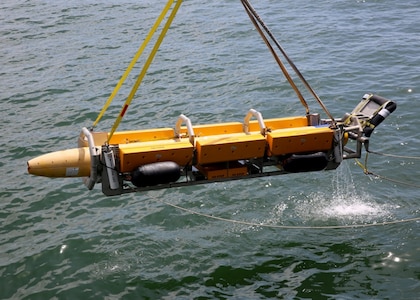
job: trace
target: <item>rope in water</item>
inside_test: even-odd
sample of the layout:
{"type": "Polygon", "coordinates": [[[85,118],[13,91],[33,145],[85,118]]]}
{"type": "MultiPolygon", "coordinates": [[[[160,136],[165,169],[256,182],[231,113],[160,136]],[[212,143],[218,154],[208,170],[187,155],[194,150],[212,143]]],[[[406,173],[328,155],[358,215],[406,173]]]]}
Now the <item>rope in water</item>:
{"type": "Polygon", "coordinates": [[[420,157],[412,156],[406,156],[390,154],[383,153],[369,150],[367,152],[377,155],[391,157],[397,158],[410,159],[416,159],[420,160],[420,157]]]}
{"type": "Polygon", "coordinates": [[[368,154],[370,153],[383,156],[398,158],[409,159],[420,159],[420,157],[398,155],[388,154],[372,151],[369,150],[366,154],[365,161],[366,162],[362,163],[358,160],[357,159],[355,160],[358,166],[363,169],[364,173],[367,175],[375,176],[376,177],[396,184],[408,186],[418,188],[420,188],[420,185],[418,185],[411,183],[402,181],[384,176],[371,171],[367,168],[368,154]]]}
{"type": "Polygon", "coordinates": [[[379,226],[392,225],[405,223],[417,221],[420,221],[420,217],[417,217],[399,220],[379,222],[377,223],[360,224],[338,225],[315,226],[289,225],[284,225],[268,224],[251,222],[225,218],[207,214],[203,213],[174,204],[161,200],[157,200],[164,204],[185,212],[210,219],[242,225],[257,227],[261,227],[277,229],[316,229],[346,229],[363,228],[379,226]]]}
{"type": "MultiPolygon", "coordinates": [[[[303,225],[284,225],[268,224],[245,221],[225,218],[204,213],[198,212],[192,209],[187,208],[161,200],[157,200],[166,205],[185,212],[210,219],[236,224],[256,227],[260,227],[276,229],[298,229],[302,230],[317,229],[347,229],[364,228],[399,224],[413,222],[420,222],[420,217],[416,217],[404,219],[390,221],[378,222],[363,224],[334,225],[317,226],[303,225]]],[[[372,172],[367,169],[367,153],[364,165],[358,160],[356,160],[357,164],[364,170],[365,174],[375,176],[379,178],[403,185],[407,185],[420,188],[420,186],[401,181],[396,180],[385,177],[372,172]]],[[[386,156],[411,159],[420,159],[420,157],[405,156],[385,154],[377,152],[369,151],[367,152],[371,153],[386,156]]]]}

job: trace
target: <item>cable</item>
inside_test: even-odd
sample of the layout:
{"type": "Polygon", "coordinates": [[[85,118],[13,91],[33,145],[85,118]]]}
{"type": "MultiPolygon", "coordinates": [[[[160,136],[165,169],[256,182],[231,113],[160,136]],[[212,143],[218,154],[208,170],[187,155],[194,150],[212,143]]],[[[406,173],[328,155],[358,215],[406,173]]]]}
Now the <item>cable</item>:
{"type": "MultiPolygon", "coordinates": [[[[368,153],[380,154],[370,151],[367,152],[365,158],[365,163],[363,164],[357,159],[355,159],[356,163],[359,167],[363,169],[364,174],[374,176],[381,179],[401,185],[409,186],[411,187],[420,188],[420,185],[418,185],[394,179],[384,176],[380,175],[369,170],[368,169],[367,167],[368,153]]],[[[404,158],[408,158],[410,157],[397,156],[381,154],[380,155],[395,157],[404,158]]],[[[409,158],[417,159],[419,159],[415,157],[411,157],[409,158]]]]}
{"type": "Polygon", "coordinates": [[[215,220],[227,222],[237,224],[250,226],[270,228],[277,229],[297,229],[301,230],[314,229],[348,229],[374,227],[379,226],[392,225],[411,222],[420,221],[420,217],[409,218],[400,220],[389,221],[377,223],[362,224],[346,225],[337,225],[315,226],[304,226],[282,225],[278,225],[258,223],[238,220],[230,219],[202,213],[167,202],[162,200],[156,200],[164,204],[185,212],[199,216],[215,220]]]}
{"type": "Polygon", "coordinates": [[[398,158],[409,159],[420,159],[420,157],[410,156],[405,156],[399,155],[389,154],[367,150],[367,152],[378,155],[383,156],[398,158]]]}
{"type": "MultiPolygon", "coordinates": [[[[196,215],[216,220],[221,221],[250,226],[256,226],[269,228],[282,229],[342,229],[361,228],[390,225],[412,222],[416,221],[420,221],[420,217],[409,218],[400,220],[388,221],[378,223],[360,224],[348,225],[314,226],[300,226],[278,225],[274,225],[251,222],[238,220],[229,219],[212,215],[207,214],[198,212],[191,209],[186,208],[161,200],[157,200],[164,204],[185,212],[196,215]]],[[[366,153],[365,162],[363,165],[358,159],[355,160],[359,167],[361,167],[366,175],[372,175],[385,180],[404,185],[420,188],[420,186],[396,180],[385,177],[372,172],[368,170],[367,165],[368,157],[368,153],[366,153]]]]}
{"type": "Polygon", "coordinates": [[[317,101],[321,107],[327,115],[331,120],[335,127],[337,127],[336,122],[334,118],[323,103],[322,101],[307,81],[293,62],[289,57],[283,48],[262,20],[261,18],[252,6],[248,0],[240,0],[249,14],[251,13],[258,22],[269,36],[274,43],[281,52],[289,64],[301,80],[304,85],[317,101]]]}
{"type": "Polygon", "coordinates": [[[387,177],[380,175],[371,171],[367,171],[366,175],[371,175],[384,180],[395,183],[401,185],[409,186],[411,187],[420,188],[420,185],[418,185],[406,182],[401,181],[387,177]]]}
{"type": "Polygon", "coordinates": [[[308,104],[301,93],[288,72],[285,66],[281,60],[278,56],[268,40],[262,31],[262,30],[258,24],[256,18],[253,14],[252,10],[242,1],[242,3],[249,17],[265,43],[269,49],[277,63],[278,64],[287,80],[297,95],[302,104],[305,108],[306,110],[306,114],[310,113],[308,104]]]}

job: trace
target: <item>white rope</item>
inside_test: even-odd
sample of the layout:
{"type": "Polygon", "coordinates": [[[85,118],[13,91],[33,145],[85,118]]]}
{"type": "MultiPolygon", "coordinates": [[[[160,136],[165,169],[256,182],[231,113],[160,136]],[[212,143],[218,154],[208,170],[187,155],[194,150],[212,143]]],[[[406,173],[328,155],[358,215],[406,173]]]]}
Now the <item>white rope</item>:
{"type": "Polygon", "coordinates": [[[420,159],[420,157],[416,156],[407,156],[391,154],[383,153],[369,150],[368,153],[370,153],[382,156],[397,158],[408,159],[416,159],[416,160],[420,159]]]}
{"type": "Polygon", "coordinates": [[[157,200],[160,202],[167,205],[182,211],[199,216],[220,221],[243,225],[268,228],[281,229],[337,229],[365,228],[370,227],[390,225],[412,222],[416,221],[420,221],[420,217],[409,218],[407,219],[390,221],[375,223],[364,224],[342,225],[311,226],[289,225],[280,225],[259,223],[237,220],[220,217],[199,212],[186,208],[165,201],[157,200]]]}

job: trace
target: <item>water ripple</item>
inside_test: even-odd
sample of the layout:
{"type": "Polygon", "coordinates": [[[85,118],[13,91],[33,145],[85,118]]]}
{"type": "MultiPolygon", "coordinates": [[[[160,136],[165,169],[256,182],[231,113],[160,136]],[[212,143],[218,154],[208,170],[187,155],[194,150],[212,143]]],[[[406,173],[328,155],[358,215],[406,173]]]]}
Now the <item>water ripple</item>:
{"type": "MultiPolygon", "coordinates": [[[[387,181],[387,177],[414,184],[419,175],[418,161],[407,157],[416,156],[419,149],[416,99],[419,93],[419,10],[416,2],[346,1],[307,2],[299,0],[287,3],[272,0],[256,1],[254,5],[293,60],[336,117],[340,117],[354,107],[365,92],[375,92],[398,102],[398,110],[375,130],[370,147],[377,151],[408,156],[404,159],[370,155],[368,166],[385,177],[367,177],[351,162],[345,162],[337,171],[293,175],[213,184],[110,198],[102,196],[99,188],[87,192],[79,179],[47,179],[26,175],[26,160],[43,153],[74,147],[81,127],[91,125],[165,1],[15,1],[5,0],[0,4],[1,116],[2,138],[0,196],[0,275],[2,279],[1,299],[62,298],[136,298],[151,299],[230,298],[234,299],[291,298],[347,299],[364,298],[415,299],[419,292],[418,232],[419,222],[377,227],[337,229],[289,230],[222,222],[163,204],[168,202],[205,214],[260,224],[317,226],[368,224],[418,217],[418,189],[387,181]]],[[[184,3],[120,128],[127,129],[174,126],[179,113],[185,113],[196,124],[215,122],[241,121],[249,108],[257,108],[266,119],[305,112],[238,2],[217,0],[206,4],[190,1],[184,3]]],[[[99,125],[99,130],[110,129],[135,79],[129,78],[99,125]]],[[[313,111],[319,111],[315,102],[304,91],[313,111]]]]}

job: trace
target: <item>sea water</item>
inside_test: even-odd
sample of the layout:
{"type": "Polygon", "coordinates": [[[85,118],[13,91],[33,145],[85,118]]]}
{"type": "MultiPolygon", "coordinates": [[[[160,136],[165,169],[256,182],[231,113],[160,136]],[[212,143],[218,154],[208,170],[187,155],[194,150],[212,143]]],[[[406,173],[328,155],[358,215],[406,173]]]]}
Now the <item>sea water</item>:
{"type": "MultiPolygon", "coordinates": [[[[0,86],[2,140],[0,194],[0,299],[265,299],[416,299],[420,293],[419,232],[419,148],[418,129],[420,78],[420,8],[417,1],[340,0],[336,1],[253,1],[254,7],[333,115],[339,119],[354,108],[367,91],[397,101],[398,109],[374,131],[370,144],[371,150],[394,156],[369,155],[367,168],[379,176],[369,176],[352,160],[345,161],[336,171],[296,174],[107,197],[97,187],[89,192],[78,179],[52,179],[29,176],[26,171],[26,161],[44,153],[75,147],[80,128],[91,125],[164,5],[166,1],[60,1],[4,1],[0,5],[0,86]]],[[[174,126],[178,115],[184,113],[196,124],[241,121],[250,107],[256,109],[266,118],[302,115],[305,111],[245,13],[240,1],[191,1],[184,2],[119,129],[124,130],[174,126]]],[[[129,78],[98,126],[98,130],[110,130],[135,80],[134,75],[129,78]]],[[[315,101],[304,91],[312,112],[324,113],[315,101]]],[[[134,74],[140,73],[140,67],[134,67],[134,74]]]]}

